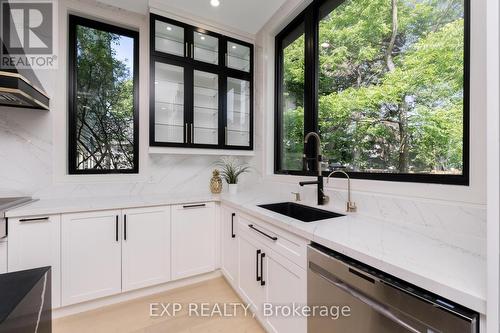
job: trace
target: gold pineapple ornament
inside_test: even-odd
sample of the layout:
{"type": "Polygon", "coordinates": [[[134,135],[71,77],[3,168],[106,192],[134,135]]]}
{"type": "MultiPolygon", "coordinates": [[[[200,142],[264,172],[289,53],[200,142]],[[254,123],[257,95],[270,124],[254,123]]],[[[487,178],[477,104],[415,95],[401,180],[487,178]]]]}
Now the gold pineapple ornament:
{"type": "Polygon", "coordinates": [[[210,181],[210,189],[213,194],[219,194],[222,192],[223,184],[222,179],[221,179],[219,170],[215,169],[213,172],[213,175],[210,181]]]}

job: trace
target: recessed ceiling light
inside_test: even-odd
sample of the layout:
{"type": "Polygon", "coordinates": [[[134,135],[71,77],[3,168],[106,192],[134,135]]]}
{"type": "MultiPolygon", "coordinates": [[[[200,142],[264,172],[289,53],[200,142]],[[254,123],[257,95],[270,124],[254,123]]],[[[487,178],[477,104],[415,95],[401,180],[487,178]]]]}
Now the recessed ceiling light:
{"type": "Polygon", "coordinates": [[[210,2],[211,6],[216,7],[218,7],[220,5],[220,1],[218,0],[211,0],[210,2]]]}
{"type": "Polygon", "coordinates": [[[169,26],[168,25],[166,29],[169,31],[173,30],[171,29],[173,28],[169,26]]]}

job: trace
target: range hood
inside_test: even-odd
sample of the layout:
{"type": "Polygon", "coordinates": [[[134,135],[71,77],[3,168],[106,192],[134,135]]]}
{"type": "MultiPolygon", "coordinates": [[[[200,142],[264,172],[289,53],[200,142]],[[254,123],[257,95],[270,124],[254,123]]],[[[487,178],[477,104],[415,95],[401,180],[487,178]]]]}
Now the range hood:
{"type": "MultiPolygon", "coordinates": [[[[23,69],[22,73],[15,69],[5,69],[0,66],[0,106],[4,106],[28,108],[34,109],[49,110],[49,98],[45,92],[41,89],[41,85],[39,81],[31,68],[27,69],[23,69]]],[[[5,54],[5,47],[4,49],[4,56],[5,54]]]]}

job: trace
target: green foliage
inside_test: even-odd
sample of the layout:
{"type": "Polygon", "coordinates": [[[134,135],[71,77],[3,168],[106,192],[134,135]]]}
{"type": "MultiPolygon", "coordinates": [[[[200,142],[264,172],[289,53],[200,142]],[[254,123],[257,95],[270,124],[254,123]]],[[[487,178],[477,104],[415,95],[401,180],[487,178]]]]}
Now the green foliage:
{"type": "Polygon", "coordinates": [[[222,158],[219,164],[221,168],[221,175],[224,180],[229,184],[237,184],[238,182],[239,176],[245,173],[249,172],[249,166],[244,164],[240,164],[236,159],[232,158],[222,158]]]}
{"type": "MultiPolygon", "coordinates": [[[[347,0],[322,19],[319,26],[320,37],[319,44],[319,126],[325,154],[333,162],[341,163],[356,171],[446,173],[461,174],[463,147],[463,99],[464,33],[463,6],[461,0],[395,0],[396,8],[391,8],[391,0],[347,0]],[[397,26],[393,29],[392,19],[397,13],[397,26]]],[[[285,105],[284,120],[284,139],[284,167],[291,165],[297,167],[287,156],[302,156],[303,122],[303,103],[285,105]]],[[[290,44],[285,53],[286,74],[284,80],[285,87],[290,87],[290,82],[299,87],[304,78],[302,62],[286,58],[303,52],[303,42],[290,44]]],[[[304,92],[289,89],[287,99],[299,101],[304,92]]]]}
{"type": "Polygon", "coordinates": [[[77,30],[77,124],[77,141],[78,169],[133,169],[133,118],[134,114],[133,95],[133,81],[130,68],[123,60],[117,59],[116,49],[122,38],[118,35],[78,25],[77,30]]]}

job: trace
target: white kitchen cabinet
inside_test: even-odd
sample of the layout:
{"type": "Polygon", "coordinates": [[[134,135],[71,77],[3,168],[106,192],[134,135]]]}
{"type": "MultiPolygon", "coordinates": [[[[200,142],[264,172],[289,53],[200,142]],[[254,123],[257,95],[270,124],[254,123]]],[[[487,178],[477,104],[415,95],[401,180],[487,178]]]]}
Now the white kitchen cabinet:
{"type": "Polygon", "coordinates": [[[61,227],[60,223],[61,215],[54,215],[52,216],[37,216],[18,218],[12,218],[8,220],[9,227],[8,244],[8,271],[11,272],[47,266],[51,266],[52,294],[52,304],[53,308],[58,308],[61,304],[61,271],[60,267],[61,253],[61,246],[60,237],[61,227]]]}
{"type": "Polygon", "coordinates": [[[206,203],[178,205],[172,207],[172,218],[171,222],[172,226],[172,254],[171,258],[172,272],[172,279],[174,280],[199,274],[215,270],[215,203],[206,203]]]}
{"type": "Polygon", "coordinates": [[[238,217],[236,211],[228,207],[223,206],[221,210],[222,211],[221,236],[221,264],[223,272],[228,281],[235,287],[237,287],[238,279],[238,250],[239,252],[238,245],[237,219],[238,217]]]}
{"type": "Polygon", "coordinates": [[[62,241],[62,305],[64,306],[115,294],[121,293],[121,228],[120,223],[121,211],[117,210],[75,214],[62,215],[61,237],[62,241]]]}
{"type": "Polygon", "coordinates": [[[0,274],[8,272],[7,271],[7,242],[5,241],[1,241],[0,239],[0,274]]]}
{"type": "MultiPolygon", "coordinates": [[[[269,332],[290,333],[307,333],[307,318],[294,316],[284,317],[281,313],[269,315],[264,312],[264,304],[270,304],[274,306],[286,306],[292,308],[294,303],[298,306],[307,305],[307,275],[306,266],[301,266],[287,257],[293,258],[296,262],[302,262],[289,254],[293,248],[303,246],[302,239],[295,243],[294,247],[290,247],[289,235],[263,221],[249,217],[244,214],[239,215],[238,225],[239,259],[239,286],[238,290],[243,299],[252,305],[252,309],[269,332]],[[255,229],[248,227],[252,225],[255,229]],[[284,252],[286,256],[280,253],[284,252]]],[[[294,253],[302,253],[301,250],[294,253]]]]}
{"type": "MultiPolygon", "coordinates": [[[[265,252],[264,263],[264,273],[266,288],[266,303],[274,305],[283,305],[291,307],[295,304],[298,306],[303,306],[307,304],[307,271],[298,266],[279,255],[273,252],[265,252]]],[[[281,314],[268,316],[265,317],[266,321],[274,332],[295,333],[303,333],[307,332],[307,317],[293,316],[293,312],[292,315],[285,317],[281,314]]]]}
{"type": "Polygon", "coordinates": [[[250,304],[254,313],[260,313],[263,303],[265,300],[265,285],[262,285],[260,277],[261,276],[260,271],[262,248],[256,243],[252,242],[249,238],[243,237],[239,237],[238,244],[239,242],[239,280],[238,289],[242,295],[246,302],[250,304]]]}
{"type": "Polygon", "coordinates": [[[170,281],[170,207],[161,207],[129,209],[122,211],[123,218],[122,247],[122,291],[127,291],[162,283],[170,281]]]}

